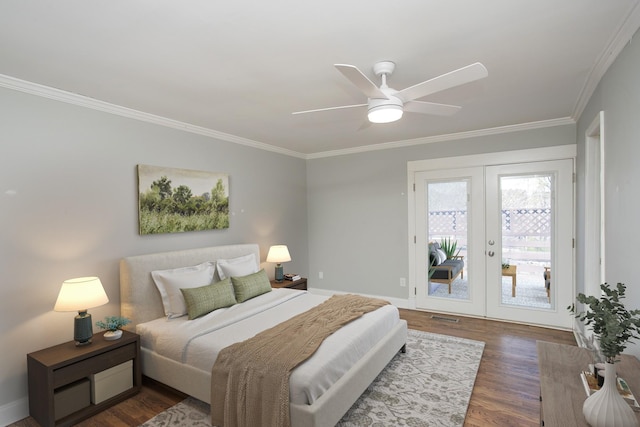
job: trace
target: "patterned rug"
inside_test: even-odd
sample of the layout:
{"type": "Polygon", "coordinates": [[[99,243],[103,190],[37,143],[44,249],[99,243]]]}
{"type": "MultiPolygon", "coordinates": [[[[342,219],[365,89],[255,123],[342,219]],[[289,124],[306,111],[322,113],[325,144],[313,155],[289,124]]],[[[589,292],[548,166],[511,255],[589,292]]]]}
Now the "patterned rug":
{"type": "MultiPolygon", "coordinates": [[[[408,330],[407,353],[398,353],[389,364],[344,416],[337,426],[351,426],[463,426],[477,372],[484,348],[483,342],[412,330],[408,330]]],[[[146,427],[210,427],[210,406],[193,398],[187,398],[142,425],[146,427]]]]}

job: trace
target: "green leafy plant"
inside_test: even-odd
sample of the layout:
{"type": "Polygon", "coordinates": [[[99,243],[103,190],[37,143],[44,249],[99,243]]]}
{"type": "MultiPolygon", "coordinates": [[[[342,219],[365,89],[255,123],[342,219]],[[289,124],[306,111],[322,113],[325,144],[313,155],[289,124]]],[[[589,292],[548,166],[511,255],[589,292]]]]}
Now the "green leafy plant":
{"type": "Polygon", "coordinates": [[[600,299],[593,296],[587,296],[581,293],[576,297],[577,301],[588,306],[588,311],[576,313],[575,303],[566,308],[586,325],[591,326],[594,334],[599,342],[599,347],[607,362],[614,363],[616,357],[624,351],[629,341],[640,338],[640,310],[627,310],[621,301],[625,296],[626,286],[619,282],[614,290],[606,283],[599,286],[604,294],[600,299]]]}
{"type": "Polygon", "coordinates": [[[115,331],[128,324],[132,321],[127,318],[119,316],[107,316],[104,321],[98,321],[95,323],[97,327],[107,330],[111,331],[115,331]]]}
{"type": "Polygon", "coordinates": [[[457,256],[461,249],[457,249],[457,241],[449,238],[443,238],[440,243],[440,247],[445,254],[447,259],[451,259],[457,256]]]}

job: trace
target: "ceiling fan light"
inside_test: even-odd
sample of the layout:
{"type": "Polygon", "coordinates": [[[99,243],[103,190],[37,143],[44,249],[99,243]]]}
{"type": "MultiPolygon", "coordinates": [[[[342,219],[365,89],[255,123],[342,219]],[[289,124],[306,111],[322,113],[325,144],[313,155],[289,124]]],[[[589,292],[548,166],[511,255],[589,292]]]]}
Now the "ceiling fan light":
{"type": "Polygon", "coordinates": [[[371,123],[388,123],[396,121],[400,119],[403,114],[403,110],[402,106],[391,104],[386,104],[370,108],[368,112],[368,118],[371,123]]]}

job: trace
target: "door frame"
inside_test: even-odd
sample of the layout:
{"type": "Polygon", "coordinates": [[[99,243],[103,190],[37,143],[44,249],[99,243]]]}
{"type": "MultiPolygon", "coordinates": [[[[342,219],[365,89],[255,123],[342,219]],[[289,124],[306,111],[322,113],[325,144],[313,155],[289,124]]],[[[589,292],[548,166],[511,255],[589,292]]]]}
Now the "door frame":
{"type": "MultiPolygon", "coordinates": [[[[417,172],[459,168],[500,165],[539,161],[546,161],[564,159],[575,159],[577,154],[577,144],[557,146],[479,154],[412,161],[407,162],[408,225],[408,269],[409,273],[408,296],[408,308],[416,309],[416,297],[417,293],[416,278],[417,271],[416,258],[416,218],[415,211],[416,205],[415,182],[415,176],[417,172]]],[[[575,295],[575,274],[571,287],[575,295]]],[[[575,252],[574,250],[572,262],[575,266],[575,252]]],[[[572,233],[575,237],[575,229],[572,233]]]]}
{"type": "Polygon", "coordinates": [[[605,283],[605,225],[604,174],[605,170],[604,145],[604,112],[600,111],[588,128],[585,133],[585,186],[584,239],[584,262],[583,273],[584,288],[583,292],[587,295],[600,296],[600,284],[605,283]]]}

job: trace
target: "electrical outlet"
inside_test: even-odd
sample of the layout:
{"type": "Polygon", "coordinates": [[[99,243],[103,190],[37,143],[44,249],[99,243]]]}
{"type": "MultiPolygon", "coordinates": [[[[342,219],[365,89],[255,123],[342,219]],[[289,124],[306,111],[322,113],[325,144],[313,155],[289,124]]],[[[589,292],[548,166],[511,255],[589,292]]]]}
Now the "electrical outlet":
{"type": "Polygon", "coordinates": [[[319,279],[323,279],[323,273],[321,270],[318,274],[319,279]]]}
{"type": "Polygon", "coordinates": [[[402,287],[406,287],[406,278],[400,278],[400,286],[402,287]]]}

